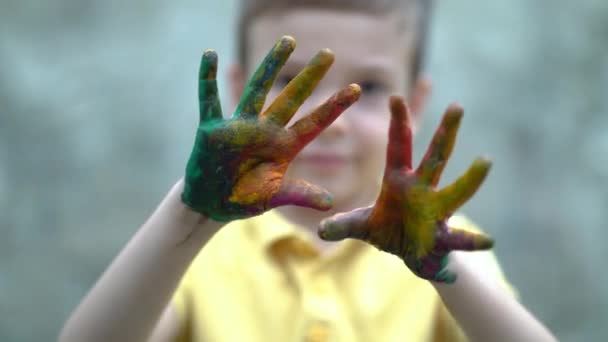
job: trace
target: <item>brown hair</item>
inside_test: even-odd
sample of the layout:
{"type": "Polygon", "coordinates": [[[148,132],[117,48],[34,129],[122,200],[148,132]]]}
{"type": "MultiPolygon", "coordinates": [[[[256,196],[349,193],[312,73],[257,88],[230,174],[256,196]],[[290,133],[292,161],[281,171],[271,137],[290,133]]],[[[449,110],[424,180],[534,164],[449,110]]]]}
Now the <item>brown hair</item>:
{"type": "Polygon", "coordinates": [[[313,8],[344,10],[349,10],[382,14],[397,11],[405,16],[405,12],[415,10],[415,26],[416,34],[415,47],[410,77],[410,81],[415,81],[419,75],[424,64],[427,39],[431,18],[433,0],[240,0],[240,11],[237,24],[237,55],[242,66],[246,64],[247,56],[246,42],[248,29],[253,19],[263,14],[263,12],[272,9],[313,8]]]}

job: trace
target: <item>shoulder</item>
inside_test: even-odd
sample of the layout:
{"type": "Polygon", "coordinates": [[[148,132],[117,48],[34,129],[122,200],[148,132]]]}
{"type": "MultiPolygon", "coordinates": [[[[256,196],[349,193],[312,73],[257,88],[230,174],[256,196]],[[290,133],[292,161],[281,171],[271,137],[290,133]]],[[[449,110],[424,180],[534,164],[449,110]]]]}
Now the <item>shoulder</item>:
{"type": "MultiPolygon", "coordinates": [[[[452,252],[450,258],[459,260],[457,262],[465,262],[478,272],[479,276],[485,281],[496,284],[515,297],[517,297],[517,291],[508,281],[493,249],[485,251],[476,251],[472,252],[466,251],[456,251],[452,252]]],[[[484,230],[472,220],[463,214],[457,213],[448,219],[448,225],[451,227],[464,229],[479,232],[484,232],[484,230]]]]}
{"type": "Polygon", "coordinates": [[[479,227],[479,226],[468,217],[466,215],[459,213],[457,213],[453,215],[448,219],[448,225],[451,227],[464,229],[473,231],[477,231],[480,232],[484,230],[479,227]]]}

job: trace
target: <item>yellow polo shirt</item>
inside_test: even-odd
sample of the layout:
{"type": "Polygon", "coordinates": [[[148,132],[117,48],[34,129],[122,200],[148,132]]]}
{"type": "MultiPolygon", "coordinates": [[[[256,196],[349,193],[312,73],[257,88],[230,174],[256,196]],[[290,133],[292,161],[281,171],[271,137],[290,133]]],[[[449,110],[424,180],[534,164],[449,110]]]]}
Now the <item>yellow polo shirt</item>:
{"type": "MultiPolygon", "coordinates": [[[[185,275],[173,299],[173,304],[185,324],[183,341],[271,341],[462,341],[466,339],[457,324],[444,307],[437,293],[430,283],[413,275],[400,259],[357,240],[347,239],[330,252],[322,256],[310,242],[307,234],[277,213],[272,211],[255,218],[233,222],[221,229],[200,252],[185,275]]],[[[502,274],[491,252],[476,252],[483,267],[502,279],[502,274]]],[[[466,219],[454,215],[449,224],[459,227],[476,229],[466,219]]]]}

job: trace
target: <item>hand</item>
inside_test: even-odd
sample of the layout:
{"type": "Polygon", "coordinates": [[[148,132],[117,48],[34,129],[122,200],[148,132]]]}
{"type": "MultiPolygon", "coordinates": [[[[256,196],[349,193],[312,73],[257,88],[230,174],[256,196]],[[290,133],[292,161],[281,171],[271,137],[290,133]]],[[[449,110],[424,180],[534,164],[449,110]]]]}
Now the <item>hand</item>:
{"type": "Polygon", "coordinates": [[[266,97],[280,69],[296,46],[293,38],[285,36],[273,47],[248,82],[236,111],[230,119],[223,119],[216,84],[217,54],[209,49],[203,55],[199,75],[200,120],[193,149],[186,169],[184,190],[182,194],[182,201],[194,210],[218,221],[226,221],[253,216],[278,206],[291,204],[323,210],[331,208],[333,201],[331,196],[326,190],[302,180],[283,178],[290,163],[299,151],[339,116],[342,112],[359,98],[360,88],[355,84],[350,85],[334,95],[308,115],[285,129],[286,125],[332,64],[334,57],[332,52],[326,49],[319,51],[303,70],[286,86],[265,112],[261,113],[266,97]]]}
{"type": "Polygon", "coordinates": [[[488,236],[447,226],[447,220],[457,208],[472,197],[485,178],[490,168],[490,162],[481,158],[474,161],[471,167],[452,184],[440,190],[435,189],[454,145],[463,110],[458,105],[451,105],[446,111],[425,156],[416,170],[412,170],[412,136],[408,110],[401,98],[391,96],[390,107],[392,115],[389,131],[389,140],[387,152],[387,160],[381,192],[375,205],[336,215],[321,222],[318,235],[323,239],[334,241],[350,237],[364,240],[382,250],[399,256],[413,273],[422,278],[439,282],[452,283],[456,280],[456,274],[449,272],[446,268],[448,253],[453,250],[463,250],[472,251],[492,248],[493,242],[488,236]]]}

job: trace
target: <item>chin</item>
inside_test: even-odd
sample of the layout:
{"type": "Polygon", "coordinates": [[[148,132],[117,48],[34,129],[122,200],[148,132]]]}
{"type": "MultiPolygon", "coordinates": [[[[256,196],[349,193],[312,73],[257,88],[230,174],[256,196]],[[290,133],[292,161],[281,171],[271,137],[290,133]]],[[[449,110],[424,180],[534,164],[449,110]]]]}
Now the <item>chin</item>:
{"type": "Polygon", "coordinates": [[[336,207],[348,206],[358,202],[367,203],[361,199],[362,195],[367,194],[369,189],[365,189],[365,184],[362,183],[360,175],[351,168],[343,168],[336,170],[329,168],[322,169],[316,168],[298,167],[296,172],[292,172],[287,176],[290,178],[296,178],[303,179],[313,184],[321,187],[329,191],[334,197],[334,202],[336,207]]]}
{"type": "Polygon", "coordinates": [[[337,179],[344,176],[347,173],[352,173],[349,167],[342,165],[325,165],[321,166],[317,166],[309,167],[304,168],[303,173],[310,176],[310,177],[332,179],[337,179]]]}
{"type": "Polygon", "coordinates": [[[325,187],[334,197],[334,206],[343,210],[345,208],[349,209],[354,209],[353,205],[357,205],[357,203],[361,202],[362,198],[361,198],[364,193],[363,189],[361,189],[361,184],[355,184],[348,182],[336,182],[325,187]]]}

